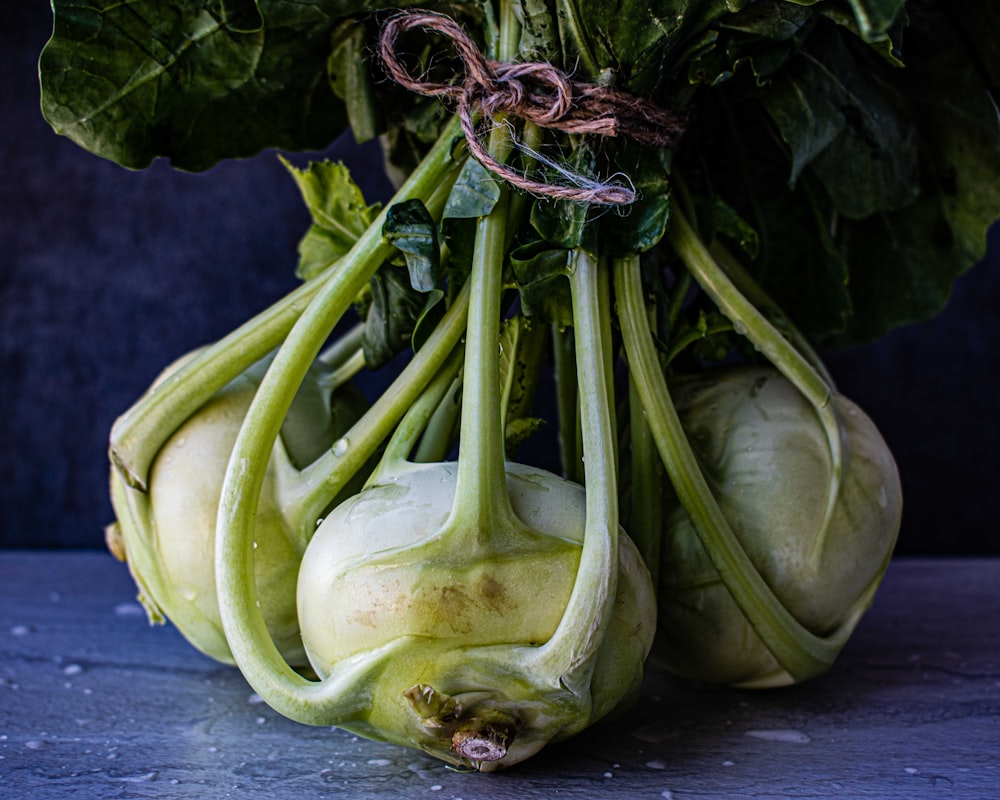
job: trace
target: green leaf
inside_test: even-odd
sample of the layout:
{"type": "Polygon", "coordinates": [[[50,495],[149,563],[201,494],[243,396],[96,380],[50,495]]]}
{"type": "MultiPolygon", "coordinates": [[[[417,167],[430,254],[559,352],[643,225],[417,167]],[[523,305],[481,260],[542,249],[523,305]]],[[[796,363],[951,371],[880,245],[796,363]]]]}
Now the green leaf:
{"type": "Polygon", "coordinates": [[[465,162],[448,197],[443,214],[443,219],[470,219],[484,217],[490,214],[500,197],[501,189],[499,179],[479,162],[469,157],[465,162]]]}
{"type": "Polygon", "coordinates": [[[569,250],[555,249],[543,241],[537,241],[516,248],[509,256],[520,296],[522,313],[527,317],[555,323],[560,329],[572,325],[572,301],[569,284],[566,278],[569,262],[569,250]]]}
{"type": "MultiPolygon", "coordinates": [[[[249,157],[268,147],[297,151],[324,148],[344,130],[347,116],[343,103],[333,92],[326,71],[333,30],[345,19],[381,9],[414,5],[414,0],[240,0],[52,0],[55,27],[39,62],[43,113],[54,129],[94,153],[136,170],[148,166],[156,157],[168,157],[176,168],[203,171],[224,158],[249,157]]],[[[425,2],[431,8],[443,3],[425,2]]]]}
{"type": "Polygon", "coordinates": [[[296,272],[302,279],[309,279],[325,269],[345,254],[370,225],[380,210],[380,204],[368,205],[359,187],[353,180],[345,164],[327,161],[310,163],[306,169],[298,169],[280,155],[279,158],[294,178],[314,223],[299,244],[300,262],[296,272]]]}
{"type": "MultiPolygon", "coordinates": [[[[362,343],[366,366],[371,369],[375,369],[389,362],[394,357],[412,346],[412,338],[420,318],[424,315],[428,305],[428,295],[415,290],[410,284],[407,269],[385,263],[370,281],[371,300],[365,319],[362,343]]],[[[438,295],[430,299],[433,304],[439,299],[438,295]]]]}
{"type": "Polygon", "coordinates": [[[411,286],[418,291],[427,292],[436,288],[441,280],[440,248],[437,232],[437,225],[421,200],[414,199],[391,205],[388,211],[382,234],[405,256],[411,286]]]}
{"type": "Polygon", "coordinates": [[[668,173],[658,153],[648,148],[637,146],[630,143],[622,143],[614,149],[613,161],[616,167],[624,175],[628,176],[637,193],[637,200],[624,209],[612,209],[596,219],[599,229],[597,237],[601,254],[621,257],[650,250],[662,239],[666,231],[670,205],[670,194],[668,173]]]}
{"type": "Polygon", "coordinates": [[[134,0],[125,4],[116,0],[53,0],[54,31],[40,58],[43,112],[53,128],[92,152],[131,168],[146,168],[155,157],[167,156],[177,168],[203,171],[222,158],[250,156],[269,146],[291,149],[323,148],[344,128],[344,108],[330,90],[323,74],[331,28],[337,16],[361,10],[365,4],[300,3],[289,0],[261,0],[258,7],[263,24],[255,23],[248,4],[215,0],[134,0]]]}
{"type": "Polygon", "coordinates": [[[949,298],[952,281],[985,255],[987,231],[1000,214],[1000,124],[986,77],[971,57],[963,34],[950,10],[931,4],[920,5],[919,23],[907,35],[906,61],[913,66],[904,87],[919,132],[922,169],[921,191],[912,205],[845,228],[842,237],[844,257],[853,266],[850,290],[856,312],[843,341],[875,339],[893,326],[928,318],[941,310],[949,298]]]}
{"type": "Polygon", "coordinates": [[[901,207],[912,201],[919,187],[916,133],[906,103],[896,88],[878,70],[876,64],[849,48],[844,38],[829,30],[813,34],[803,52],[764,89],[760,97],[791,151],[790,185],[794,185],[807,165],[819,177],[837,209],[846,216],[858,219],[888,209],[901,207]]]}

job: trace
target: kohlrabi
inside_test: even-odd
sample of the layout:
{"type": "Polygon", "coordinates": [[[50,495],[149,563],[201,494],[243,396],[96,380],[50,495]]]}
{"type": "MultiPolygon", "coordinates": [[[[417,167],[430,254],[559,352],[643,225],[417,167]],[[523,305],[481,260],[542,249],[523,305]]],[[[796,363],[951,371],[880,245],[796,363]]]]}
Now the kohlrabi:
{"type": "Polygon", "coordinates": [[[54,127],[104,157],[137,168],[162,155],[191,170],[266,147],[314,149],[351,128],[358,140],[380,136],[397,191],[386,207],[368,206],[342,166],[291,167],[313,220],[299,247],[302,286],[176,369],[117,420],[111,434],[112,486],[127,558],[150,608],[161,608],[204,650],[233,661],[266,702],[293,719],[422,749],[457,765],[482,769],[505,767],[623,707],[635,696],[655,630],[660,663],[693,679],[760,687],[805,680],[828,670],[876,590],[899,526],[900,482],[885,444],[867,417],[838,392],[815,347],[864,341],[941,309],[953,279],[983,254],[986,228],[1000,215],[1000,126],[991,92],[1000,69],[988,23],[970,23],[968,4],[691,0],[434,2],[425,13],[390,18],[383,2],[248,3],[233,17],[214,0],[108,3],[91,0],[53,0],[56,29],[41,58],[42,109],[54,127]],[[387,386],[356,421],[340,424],[314,371],[331,346],[339,353],[336,386],[362,365],[387,370],[387,386]],[[516,451],[526,439],[559,456],[560,477],[516,451]],[[535,409],[530,397],[548,369],[555,409],[535,409]],[[353,311],[360,319],[357,337],[333,333],[353,311]],[[172,546],[197,528],[197,544],[172,546]]]}
{"type": "MultiPolygon", "coordinates": [[[[635,697],[655,628],[655,601],[646,567],[618,524],[615,440],[609,390],[609,304],[602,302],[609,271],[585,252],[576,252],[568,265],[577,346],[595,349],[577,364],[587,491],[549,472],[506,462],[500,384],[499,342],[509,197],[503,190],[489,213],[477,220],[472,271],[462,292],[471,299],[465,339],[459,461],[415,464],[404,458],[416,441],[424,402],[411,409],[365,489],[328,514],[303,558],[298,591],[303,642],[319,682],[302,679],[284,665],[263,627],[250,574],[253,501],[264,478],[260,459],[278,431],[266,412],[270,388],[279,391],[281,371],[326,333],[311,305],[278,353],[235,447],[220,512],[217,563],[223,623],[238,663],[258,693],[285,714],[307,723],[340,726],[372,738],[417,747],[460,765],[490,770],[520,762],[548,743],[570,736],[635,697]]],[[[499,128],[490,140],[494,151],[507,152],[506,135],[499,128]]],[[[436,346],[428,340],[413,361],[429,360],[436,346]]],[[[448,386],[452,376],[446,369],[434,384],[448,386]]],[[[424,403],[433,408],[441,399],[433,395],[424,403]]]]}
{"type": "MultiPolygon", "coordinates": [[[[222,662],[233,663],[220,620],[214,570],[215,526],[224,475],[232,448],[269,358],[242,373],[213,395],[163,442],[151,466],[146,493],[128,486],[117,472],[111,472],[111,494],[118,521],[121,551],[143,593],[142,598],[152,620],[169,619],[196,648],[222,662]]],[[[295,606],[295,590],[299,562],[323,508],[303,504],[303,483],[315,478],[306,470],[362,416],[367,405],[362,395],[349,383],[343,383],[336,366],[317,361],[297,393],[267,465],[266,479],[254,528],[255,568],[253,577],[265,599],[262,610],[269,632],[284,655],[292,664],[305,665],[295,606]]],[[[162,373],[153,386],[170,380],[182,361],[162,373]]]]}
{"type": "MultiPolygon", "coordinates": [[[[843,427],[844,466],[832,515],[826,512],[833,479],[826,437],[813,408],[789,381],[769,366],[711,369],[670,383],[674,403],[707,482],[735,536],[773,594],[806,629],[822,637],[836,631],[846,636],[869,606],[893,548],[900,525],[902,498],[895,462],[877,429],[860,408],[838,393],[832,401],[843,427]]],[[[708,556],[692,520],[667,481],[659,571],[659,633],[655,658],[667,669],[695,680],[742,685],[775,685],[793,680],[753,630],[708,556]]]]}

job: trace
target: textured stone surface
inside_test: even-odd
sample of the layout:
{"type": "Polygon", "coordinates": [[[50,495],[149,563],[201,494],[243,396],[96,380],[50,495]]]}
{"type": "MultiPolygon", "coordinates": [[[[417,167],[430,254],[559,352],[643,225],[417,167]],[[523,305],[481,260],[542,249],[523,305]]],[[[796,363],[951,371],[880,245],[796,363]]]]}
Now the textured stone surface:
{"type": "Polygon", "coordinates": [[[125,566],[97,553],[44,554],[0,551],[0,796],[13,799],[114,798],[269,798],[400,798],[439,800],[529,800],[536,798],[719,800],[739,798],[843,798],[992,800],[1000,779],[1000,560],[899,560],[893,563],[874,605],[831,672],[801,687],[758,693],[696,687],[650,673],[641,702],[631,713],[548,750],[505,774],[461,775],[417,752],[370,742],[331,728],[308,728],[283,719],[259,701],[236,670],[218,665],[193,650],[172,627],[148,627],[125,566]]]}

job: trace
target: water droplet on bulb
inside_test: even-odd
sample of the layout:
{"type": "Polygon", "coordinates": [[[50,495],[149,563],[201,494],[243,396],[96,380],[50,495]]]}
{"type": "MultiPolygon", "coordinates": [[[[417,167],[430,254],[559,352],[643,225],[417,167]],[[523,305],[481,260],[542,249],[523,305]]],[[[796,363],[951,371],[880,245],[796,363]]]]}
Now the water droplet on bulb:
{"type": "Polygon", "coordinates": [[[345,455],[348,451],[350,444],[349,440],[346,438],[340,438],[333,444],[333,452],[335,456],[341,457],[345,455]]]}

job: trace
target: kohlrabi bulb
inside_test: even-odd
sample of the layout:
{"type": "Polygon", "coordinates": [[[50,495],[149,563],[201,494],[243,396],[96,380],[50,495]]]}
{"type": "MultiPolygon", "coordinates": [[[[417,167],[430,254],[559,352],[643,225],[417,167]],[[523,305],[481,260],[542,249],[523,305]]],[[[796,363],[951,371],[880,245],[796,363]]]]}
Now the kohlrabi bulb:
{"type": "MultiPolygon", "coordinates": [[[[120,526],[130,527],[125,554],[152,617],[167,617],[195,647],[218,661],[233,663],[219,615],[215,575],[215,526],[224,477],[235,441],[266,365],[262,363],[231,381],[174,431],[162,446],[151,467],[147,494],[126,486],[112,473],[112,498],[120,526]]],[[[294,528],[284,514],[281,488],[293,482],[299,466],[305,466],[326,450],[362,413],[361,403],[354,394],[339,392],[331,399],[318,383],[319,372],[310,372],[286,420],[291,436],[279,438],[267,467],[254,530],[254,575],[259,593],[263,617],[278,648],[292,665],[307,664],[299,633],[295,597],[299,563],[307,541],[303,531],[294,528]]],[[[157,383],[170,375],[180,365],[180,361],[163,372],[157,383]]]]}
{"type": "MultiPolygon", "coordinates": [[[[833,400],[842,425],[844,471],[830,524],[823,526],[831,484],[831,463],[827,439],[814,409],[795,387],[772,368],[743,367],[712,370],[670,384],[677,410],[705,476],[732,531],[775,596],[807,630],[820,637],[859,617],[866,594],[882,577],[899,531],[902,503],[900,482],[893,456],[872,421],[852,402],[836,393],[833,400]]],[[[793,681],[758,636],[720,578],[689,517],[668,488],[658,591],[659,622],[653,660],[674,673],[700,681],[750,686],[780,685],[793,681]]]]}
{"type": "Polygon", "coordinates": [[[509,463],[506,472],[511,506],[523,525],[512,531],[493,529],[482,536],[462,536],[460,545],[448,532],[455,499],[457,466],[453,463],[406,464],[336,508],[326,518],[307,549],[299,575],[298,598],[302,637],[313,669],[323,678],[334,666],[380,650],[390,650],[375,679],[366,688],[371,709],[363,718],[342,726],[368,737],[420,748],[445,759],[491,770],[524,760],[548,742],[562,739],[635,698],[655,628],[655,600],[647,571],[630,539],[621,533],[617,562],[617,592],[613,616],[594,664],[585,711],[559,711],[567,693],[556,678],[544,687],[533,681],[530,659],[536,647],[549,640],[562,618],[576,578],[585,523],[585,496],[582,487],[541,470],[509,463]]]}

